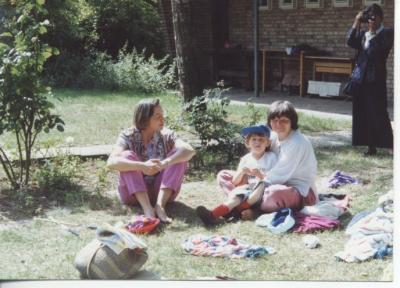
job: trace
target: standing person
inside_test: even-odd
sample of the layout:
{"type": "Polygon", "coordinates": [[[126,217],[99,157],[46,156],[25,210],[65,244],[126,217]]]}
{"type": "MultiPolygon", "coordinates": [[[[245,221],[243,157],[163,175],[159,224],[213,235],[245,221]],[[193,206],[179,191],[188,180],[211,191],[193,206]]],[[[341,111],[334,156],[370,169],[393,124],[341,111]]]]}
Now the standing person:
{"type": "Polygon", "coordinates": [[[242,219],[253,219],[259,212],[264,213],[271,213],[283,208],[290,208],[294,210],[301,210],[304,206],[313,205],[318,201],[317,193],[315,183],[317,172],[317,162],[312,145],[308,139],[298,130],[298,116],[293,104],[288,101],[275,101],[270,106],[267,120],[268,124],[272,129],[271,137],[272,143],[270,149],[278,155],[278,161],[266,175],[262,184],[266,188],[263,190],[262,201],[259,209],[247,209],[241,212],[242,219]]]}
{"type": "Polygon", "coordinates": [[[372,4],[364,10],[365,15],[363,18],[363,11],[359,12],[356,16],[352,27],[347,36],[347,44],[358,51],[358,56],[356,60],[356,64],[352,74],[352,80],[361,85],[360,89],[353,97],[353,117],[352,144],[355,146],[368,146],[368,150],[363,154],[368,156],[377,154],[377,147],[393,149],[393,134],[389,116],[387,110],[386,66],[386,62],[390,51],[393,45],[394,35],[393,29],[384,27],[382,22],[383,20],[383,13],[381,7],[376,4],[372,4]],[[368,30],[364,31],[360,29],[362,21],[367,21],[368,30]]]}
{"type": "Polygon", "coordinates": [[[194,149],[187,143],[179,139],[174,132],[164,127],[164,113],[159,99],[143,99],[137,105],[134,112],[134,126],[126,129],[120,133],[116,144],[107,161],[107,166],[111,169],[119,171],[119,184],[118,189],[122,203],[132,205],[139,203],[146,217],[157,217],[164,222],[171,222],[165,211],[166,203],[174,200],[179,193],[188,161],[195,155],[194,149]]]}
{"type": "Polygon", "coordinates": [[[217,175],[217,181],[228,197],[224,202],[216,207],[211,211],[203,206],[198,206],[196,210],[198,215],[205,225],[213,225],[218,223],[218,218],[228,215],[235,207],[239,212],[257,203],[264,188],[257,184],[264,179],[268,172],[275,164],[277,160],[277,156],[270,151],[271,142],[269,138],[270,136],[270,129],[264,125],[246,127],[241,130],[242,134],[245,138],[245,146],[249,149],[249,153],[242,157],[238,166],[237,171],[223,170],[217,175]]]}

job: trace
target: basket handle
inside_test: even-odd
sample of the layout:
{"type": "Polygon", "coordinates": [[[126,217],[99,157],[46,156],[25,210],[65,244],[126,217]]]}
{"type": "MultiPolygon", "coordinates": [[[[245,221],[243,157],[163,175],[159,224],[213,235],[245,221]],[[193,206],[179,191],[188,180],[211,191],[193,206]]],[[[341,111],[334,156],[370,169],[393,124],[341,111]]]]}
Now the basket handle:
{"type": "Polygon", "coordinates": [[[99,245],[98,246],[93,253],[90,258],[90,260],[87,265],[86,270],[88,278],[89,279],[91,279],[90,274],[90,266],[94,258],[94,257],[99,250],[105,246],[104,244],[99,241],[99,245]]]}

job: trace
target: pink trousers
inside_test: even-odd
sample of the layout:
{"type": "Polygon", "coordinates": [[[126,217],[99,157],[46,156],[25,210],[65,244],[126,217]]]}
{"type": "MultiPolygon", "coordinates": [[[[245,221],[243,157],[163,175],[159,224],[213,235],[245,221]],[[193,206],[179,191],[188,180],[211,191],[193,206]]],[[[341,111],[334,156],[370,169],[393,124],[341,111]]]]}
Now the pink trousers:
{"type": "MultiPolygon", "coordinates": [[[[147,192],[150,202],[154,206],[156,203],[160,189],[164,189],[166,188],[171,189],[173,192],[168,202],[174,201],[180,191],[186,169],[187,169],[187,162],[181,162],[169,166],[156,175],[148,177],[139,171],[128,171],[119,173],[119,182],[118,189],[120,197],[122,203],[128,205],[137,205],[138,202],[134,194],[138,192],[147,192]]],[[[136,154],[133,151],[127,150],[123,152],[122,156],[129,160],[140,161],[136,154]]],[[[177,150],[173,150],[167,155],[170,156],[177,150]]]]}
{"type": "MultiPolygon", "coordinates": [[[[294,210],[301,210],[305,206],[314,205],[316,201],[315,193],[310,189],[308,194],[305,198],[300,194],[296,188],[283,185],[278,184],[267,187],[265,190],[260,208],[264,213],[271,213],[276,211],[282,208],[290,208],[294,210]]],[[[232,170],[221,170],[217,175],[217,181],[220,186],[227,196],[236,186],[232,182],[233,176],[236,172],[232,170]]]]}

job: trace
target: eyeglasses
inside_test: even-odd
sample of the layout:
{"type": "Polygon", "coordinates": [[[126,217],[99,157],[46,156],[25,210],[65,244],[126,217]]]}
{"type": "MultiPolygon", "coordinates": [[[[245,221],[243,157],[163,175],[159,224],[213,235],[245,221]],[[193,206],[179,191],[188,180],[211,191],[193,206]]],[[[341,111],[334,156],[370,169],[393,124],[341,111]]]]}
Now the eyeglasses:
{"type": "Polygon", "coordinates": [[[368,21],[375,22],[376,20],[376,16],[375,15],[371,15],[368,17],[368,21]]]}
{"type": "Polygon", "coordinates": [[[279,123],[281,125],[286,125],[290,124],[290,119],[286,118],[275,118],[271,119],[271,124],[277,124],[279,123]]]}
{"type": "Polygon", "coordinates": [[[158,121],[161,120],[165,119],[166,115],[165,113],[163,114],[155,114],[150,118],[152,118],[158,121]]]}

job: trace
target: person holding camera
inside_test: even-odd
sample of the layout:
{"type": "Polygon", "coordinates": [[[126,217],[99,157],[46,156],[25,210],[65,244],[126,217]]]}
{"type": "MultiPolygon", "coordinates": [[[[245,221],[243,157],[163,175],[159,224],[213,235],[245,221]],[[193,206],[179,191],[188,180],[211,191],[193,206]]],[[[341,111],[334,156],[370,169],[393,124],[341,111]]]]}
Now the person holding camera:
{"type": "Polygon", "coordinates": [[[382,148],[389,148],[392,154],[393,142],[393,134],[389,116],[387,110],[386,66],[386,62],[394,41],[394,29],[383,27],[383,12],[380,6],[376,4],[372,4],[363,11],[359,12],[356,16],[353,24],[347,35],[347,45],[357,50],[356,63],[351,78],[359,87],[353,96],[353,117],[352,140],[353,146],[368,146],[368,150],[363,154],[366,156],[376,155],[377,151],[377,147],[382,148]],[[366,24],[367,30],[361,29],[362,23],[366,24]]]}

